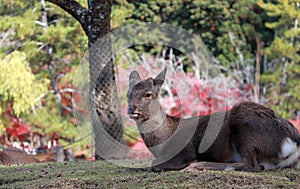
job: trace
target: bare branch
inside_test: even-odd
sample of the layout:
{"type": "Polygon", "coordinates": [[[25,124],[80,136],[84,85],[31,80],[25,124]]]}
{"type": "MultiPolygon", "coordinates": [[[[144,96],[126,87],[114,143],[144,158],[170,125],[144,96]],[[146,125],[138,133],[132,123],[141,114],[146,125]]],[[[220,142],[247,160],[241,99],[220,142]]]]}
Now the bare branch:
{"type": "Polygon", "coordinates": [[[236,52],[238,55],[240,59],[240,63],[244,65],[244,56],[237,45],[234,40],[234,35],[232,31],[230,31],[228,32],[230,40],[230,41],[234,47],[236,51],[236,52]]]}
{"type": "Polygon", "coordinates": [[[39,25],[43,27],[49,26],[46,24],[48,23],[44,23],[40,21],[35,21],[35,24],[39,25]]]}
{"type": "Polygon", "coordinates": [[[80,23],[84,30],[87,35],[88,33],[88,10],[81,5],[81,4],[74,0],[45,0],[56,5],[61,8],[67,12],[80,23]]]}

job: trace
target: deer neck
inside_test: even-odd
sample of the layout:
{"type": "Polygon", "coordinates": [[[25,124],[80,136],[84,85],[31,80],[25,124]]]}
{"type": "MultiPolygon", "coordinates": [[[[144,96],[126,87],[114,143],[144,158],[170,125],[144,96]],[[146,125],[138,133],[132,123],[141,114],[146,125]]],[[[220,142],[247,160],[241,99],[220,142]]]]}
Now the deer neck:
{"type": "Polygon", "coordinates": [[[167,117],[167,114],[163,111],[162,110],[161,106],[160,106],[154,110],[151,111],[151,114],[148,120],[142,121],[138,121],[137,124],[140,130],[140,132],[144,133],[145,132],[151,132],[162,127],[165,127],[166,125],[164,123],[167,117]]]}
{"type": "Polygon", "coordinates": [[[162,109],[161,107],[155,111],[151,111],[153,112],[150,118],[146,121],[141,122],[137,122],[137,125],[141,135],[144,141],[148,147],[156,146],[166,140],[174,133],[177,128],[178,123],[177,123],[176,119],[172,117],[167,115],[162,109]]]}

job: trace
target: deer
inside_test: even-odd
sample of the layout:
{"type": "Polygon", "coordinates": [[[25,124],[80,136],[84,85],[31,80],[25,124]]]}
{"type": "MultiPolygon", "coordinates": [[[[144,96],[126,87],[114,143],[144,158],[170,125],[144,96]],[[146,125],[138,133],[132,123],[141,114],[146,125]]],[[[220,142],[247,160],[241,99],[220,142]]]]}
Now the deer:
{"type": "Polygon", "coordinates": [[[129,87],[127,92],[128,108],[128,116],[136,122],[139,131],[144,142],[155,158],[151,163],[151,170],[155,172],[178,170],[188,171],[195,170],[219,170],[228,171],[230,170],[256,172],[263,170],[279,169],[284,168],[293,168],[300,169],[300,136],[296,128],[287,120],[277,115],[274,111],[267,107],[253,102],[242,102],[235,105],[231,109],[226,111],[213,113],[208,115],[185,118],[172,117],[164,112],[159,101],[160,90],[165,80],[167,69],[166,67],[154,78],[150,77],[142,80],[137,71],[131,71],[129,78],[129,87]],[[206,149],[201,147],[202,143],[208,143],[206,149]],[[214,126],[216,132],[208,127],[214,126]],[[210,129],[208,136],[213,136],[208,138],[206,131],[210,129]],[[210,142],[206,140],[211,138],[215,138],[210,142]]]}

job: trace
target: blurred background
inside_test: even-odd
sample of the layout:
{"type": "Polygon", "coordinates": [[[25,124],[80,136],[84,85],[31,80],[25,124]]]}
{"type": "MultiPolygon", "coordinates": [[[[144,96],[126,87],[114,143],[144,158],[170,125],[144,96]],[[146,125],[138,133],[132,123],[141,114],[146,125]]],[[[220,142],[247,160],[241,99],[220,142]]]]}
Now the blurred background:
{"type": "MultiPolygon", "coordinates": [[[[118,91],[120,96],[124,127],[123,139],[125,144],[133,148],[146,148],[141,139],[133,121],[126,116],[127,103],[126,96],[128,77],[133,68],[137,69],[143,77],[155,76],[164,66],[168,67],[167,85],[163,88],[161,100],[166,112],[170,115],[184,117],[209,114],[215,111],[228,110],[236,103],[243,101],[254,101],[268,106],[281,116],[290,120],[300,131],[300,29],[299,25],[300,13],[300,2],[295,0],[276,0],[203,1],[188,0],[180,1],[155,0],[147,1],[113,0],[110,25],[112,30],[131,24],[142,22],[153,22],[166,23],[182,28],[199,37],[218,61],[219,74],[209,78],[200,73],[200,69],[191,59],[178,50],[157,44],[138,45],[131,47],[115,58],[114,62],[118,91]],[[179,82],[185,79],[186,76],[194,85],[192,89],[179,82]],[[177,90],[184,91],[188,94],[183,100],[177,96],[177,90]],[[200,99],[200,105],[193,105],[195,98],[200,99]],[[185,72],[184,78],[178,71],[185,72]],[[189,92],[196,89],[196,94],[189,92]]],[[[93,145],[88,132],[86,136],[80,135],[73,112],[81,112],[82,115],[89,116],[88,110],[78,105],[82,100],[82,92],[78,91],[73,83],[76,71],[84,55],[88,50],[88,39],[79,23],[61,8],[45,1],[4,0],[0,2],[0,141],[1,150],[11,146],[34,155],[41,154],[40,161],[54,161],[58,147],[64,148],[66,160],[68,150],[72,158],[93,159],[93,145]]],[[[128,157],[136,159],[152,156],[146,149],[143,153],[128,153],[128,157]]],[[[87,7],[86,0],[77,0],[82,6],[87,7]]]]}

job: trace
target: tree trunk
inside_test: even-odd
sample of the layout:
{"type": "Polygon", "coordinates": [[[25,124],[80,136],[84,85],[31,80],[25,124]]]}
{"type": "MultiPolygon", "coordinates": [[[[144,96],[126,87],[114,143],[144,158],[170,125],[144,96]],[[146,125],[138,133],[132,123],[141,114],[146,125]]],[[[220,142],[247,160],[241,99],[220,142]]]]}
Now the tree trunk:
{"type": "MultiPolygon", "coordinates": [[[[112,147],[110,142],[106,140],[105,134],[101,128],[104,127],[105,131],[115,140],[122,143],[123,130],[121,120],[121,108],[118,99],[117,90],[115,80],[114,66],[112,60],[112,52],[111,39],[109,34],[110,30],[111,1],[103,0],[96,1],[90,0],[89,3],[90,19],[92,23],[89,33],[89,53],[90,79],[90,86],[91,96],[90,107],[93,129],[95,145],[95,155],[96,159],[101,159],[100,156],[107,153],[112,147]],[[95,120],[99,115],[99,121],[95,120]]],[[[115,158],[113,153],[111,158],[115,158]]],[[[104,158],[110,158],[109,156],[104,158]]]]}
{"type": "Polygon", "coordinates": [[[84,8],[76,0],[48,0],[48,1],[57,5],[69,13],[78,21],[79,21],[89,39],[89,59],[90,81],[90,112],[94,137],[95,149],[95,155],[96,159],[109,158],[114,158],[116,154],[113,154],[117,149],[112,150],[112,142],[107,140],[110,139],[122,143],[123,129],[121,118],[120,103],[118,99],[117,91],[114,72],[114,66],[112,60],[112,53],[111,40],[109,35],[110,29],[110,19],[112,0],[88,0],[88,9],[84,8]],[[106,154],[104,158],[103,154],[106,154]]]}

